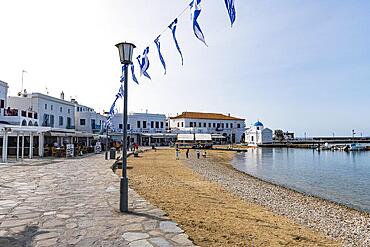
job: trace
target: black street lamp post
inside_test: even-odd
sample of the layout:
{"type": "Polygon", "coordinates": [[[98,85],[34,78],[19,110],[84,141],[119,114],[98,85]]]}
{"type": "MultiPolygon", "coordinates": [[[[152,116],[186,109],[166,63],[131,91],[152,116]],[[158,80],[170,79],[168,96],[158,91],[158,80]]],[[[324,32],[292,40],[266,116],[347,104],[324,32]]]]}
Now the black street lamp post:
{"type": "Polygon", "coordinates": [[[127,111],[128,89],[128,67],[132,62],[133,49],[137,46],[131,43],[122,42],[124,43],[115,44],[119,51],[120,60],[121,64],[125,65],[124,78],[123,114],[123,121],[122,154],[122,172],[120,182],[120,212],[128,212],[128,188],[127,165],[127,111]]]}

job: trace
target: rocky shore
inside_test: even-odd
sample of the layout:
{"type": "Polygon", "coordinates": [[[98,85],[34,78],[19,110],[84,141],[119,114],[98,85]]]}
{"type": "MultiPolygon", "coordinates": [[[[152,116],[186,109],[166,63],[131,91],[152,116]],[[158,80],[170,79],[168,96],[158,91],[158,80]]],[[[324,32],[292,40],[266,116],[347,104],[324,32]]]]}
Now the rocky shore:
{"type": "Polygon", "coordinates": [[[194,154],[186,161],[187,166],[208,179],[217,182],[227,190],[237,195],[246,201],[258,204],[277,214],[287,217],[295,222],[324,233],[331,238],[343,242],[344,246],[370,246],[370,215],[338,204],[304,194],[276,185],[261,180],[233,169],[230,163],[233,155],[231,152],[211,151],[208,158],[204,159],[196,159],[194,154]]]}

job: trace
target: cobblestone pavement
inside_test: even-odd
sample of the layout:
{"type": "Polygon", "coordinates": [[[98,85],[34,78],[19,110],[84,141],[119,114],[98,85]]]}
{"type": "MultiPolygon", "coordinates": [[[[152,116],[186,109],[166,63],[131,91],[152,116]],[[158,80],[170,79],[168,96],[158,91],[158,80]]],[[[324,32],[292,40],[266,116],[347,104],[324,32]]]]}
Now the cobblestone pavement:
{"type": "Polygon", "coordinates": [[[110,171],[111,160],[105,161],[103,155],[95,155],[81,159],[59,160],[18,164],[13,164],[9,166],[0,165],[0,247],[40,246],[126,246],[137,247],[156,246],[160,247],[175,246],[193,246],[187,235],[159,209],[151,205],[133,191],[129,191],[130,206],[129,204],[130,213],[120,213],[118,209],[119,193],[119,178],[110,171]]]}

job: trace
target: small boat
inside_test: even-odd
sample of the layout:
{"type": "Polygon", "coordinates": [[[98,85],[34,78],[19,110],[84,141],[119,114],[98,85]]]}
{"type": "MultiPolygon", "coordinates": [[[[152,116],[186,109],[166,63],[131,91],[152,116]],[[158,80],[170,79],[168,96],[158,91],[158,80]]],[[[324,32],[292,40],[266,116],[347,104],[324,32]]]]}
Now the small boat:
{"type": "Polygon", "coordinates": [[[348,151],[363,151],[367,150],[366,146],[356,143],[353,143],[348,146],[348,151]]]}

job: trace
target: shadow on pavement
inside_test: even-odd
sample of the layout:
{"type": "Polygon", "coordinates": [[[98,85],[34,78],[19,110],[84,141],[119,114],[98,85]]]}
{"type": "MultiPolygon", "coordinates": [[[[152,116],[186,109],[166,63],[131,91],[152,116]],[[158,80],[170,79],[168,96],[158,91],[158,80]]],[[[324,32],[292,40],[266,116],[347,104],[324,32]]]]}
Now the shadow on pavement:
{"type": "Polygon", "coordinates": [[[0,237],[0,247],[30,247],[35,236],[45,233],[48,233],[48,231],[38,231],[40,227],[36,226],[27,226],[24,231],[22,231],[13,236],[4,237],[0,237]]]}

